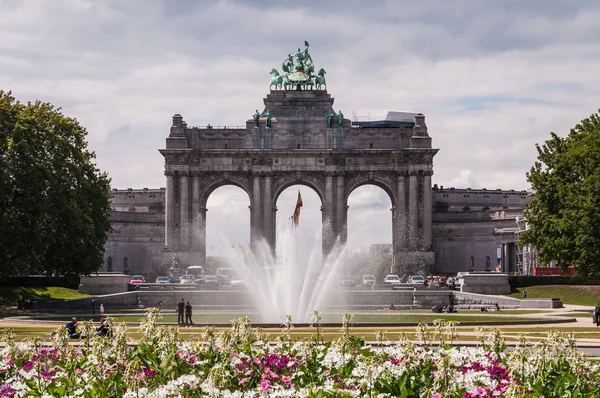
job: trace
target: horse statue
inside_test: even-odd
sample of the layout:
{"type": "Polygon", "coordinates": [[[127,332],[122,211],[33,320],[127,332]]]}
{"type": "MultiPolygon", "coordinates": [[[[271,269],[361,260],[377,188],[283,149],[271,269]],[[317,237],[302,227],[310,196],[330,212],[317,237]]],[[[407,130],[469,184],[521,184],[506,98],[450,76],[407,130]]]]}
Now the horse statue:
{"type": "Polygon", "coordinates": [[[283,87],[285,90],[290,90],[293,88],[294,84],[288,77],[287,75],[284,75],[280,77],[282,77],[282,81],[283,87]]]}
{"type": "Polygon", "coordinates": [[[315,78],[316,89],[318,90],[322,88],[324,86],[325,91],[327,88],[326,80],[324,76],[326,73],[326,71],[322,68],[321,68],[318,73],[318,74],[315,78]]]}
{"type": "Polygon", "coordinates": [[[310,90],[312,90],[314,85],[314,82],[313,77],[310,77],[309,79],[304,82],[303,83],[302,85],[305,90],[308,90],[310,86],[310,90]]]}
{"type": "Polygon", "coordinates": [[[283,76],[281,76],[277,70],[273,68],[271,72],[270,71],[271,79],[271,83],[269,87],[270,88],[275,85],[275,89],[281,89],[281,88],[283,84],[283,76]]]}

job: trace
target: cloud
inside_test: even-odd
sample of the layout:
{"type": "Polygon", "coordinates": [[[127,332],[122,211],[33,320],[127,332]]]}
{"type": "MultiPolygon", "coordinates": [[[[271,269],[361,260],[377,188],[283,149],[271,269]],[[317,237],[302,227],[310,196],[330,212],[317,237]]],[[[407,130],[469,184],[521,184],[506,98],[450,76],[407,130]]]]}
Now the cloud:
{"type": "MultiPolygon", "coordinates": [[[[23,101],[45,100],[63,108],[63,113],[76,118],[88,129],[90,148],[96,151],[98,165],[109,173],[116,188],[164,186],[163,160],[157,149],[164,147],[173,114],[180,113],[190,125],[243,125],[256,108],[261,108],[269,83],[268,71],[308,40],[316,66],[326,68],[329,91],[335,99],[334,108],[358,115],[385,115],[389,109],[424,112],[434,147],[441,149],[434,159],[434,183],[447,186],[528,189],[525,176],[536,157],[535,144],[548,139],[550,130],[564,136],[576,123],[599,109],[600,81],[596,78],[600,65],[600,4],[592,0],[573,2],[546,0],[487,2],[471,0],[418,2],[308,1],[293,3],[274,1],[220,1],[212,2],[152,0],[107,1],[77,0],[3,0],[0,21],[0,85],[23,101]]],[[[352,204],[348,213],[380,211],[388,218],[360,220],[383,225],[392,218],[377,187],[372,199],[352,204]]],[[[219,207],[248,213],[242,202],[225,200],[229,194],[219,191],[214,194],[219,207]]],[[[239,240],[223,209],[222,230],[239,240]]],[[[311,231],[320,229],[320,209],[308,221],[311,231]]]]}

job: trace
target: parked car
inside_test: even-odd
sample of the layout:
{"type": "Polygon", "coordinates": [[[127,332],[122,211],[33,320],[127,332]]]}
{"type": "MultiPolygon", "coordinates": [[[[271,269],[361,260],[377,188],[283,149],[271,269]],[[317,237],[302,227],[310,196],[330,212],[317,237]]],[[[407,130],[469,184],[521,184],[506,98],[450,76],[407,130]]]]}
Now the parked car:
{"type": "Polygon", "coordinates": [[[246,283],[246,281],[242,278],[238,276],[233,276],[230,281],[230,285],[233,287],[238,286],[244,286],[246,283]]]}
{"type": "Polygon", "coordinates": [[[425,279],[423,276],[419,275],[414,275],[409,277],[409,283],[414,284],[418,284],[423,285],[425,281],[425,279]]]}
{"type": "Polygon", "coordinates": [[[364,275],[362,279],[362,285],[365,286],[371,286],[375,284],[376,283],[376,279],[374,275],[364,275]]]}
{"type": "Polygon", "coordinates": [[[192,284],[196,283],[195,277],[192,275],[182,275],[180,279],[180,284],[192,284]]]}
{"type": "Polygon", "coordinates": [[[207,286],[218,288],[220,285],[218,277],[215,275],[207,275],[205,279],[204,280],[203,284],[207,286]]]}
{"type": "Polygon", "coordinates": [[[341,286],[348,287],[355,287],[356,284],[354,279],[350,277],[343,277],[340,281],[341,286]]]}
{"type": "Polygon", "coordinates": [[[383,282],[385,283],[392,284],[400,284],[401,282],[400,278],[396,275],[388,275],[384,278],[383,282]]]}
{"type": "Polygon", "coordinates": [[[155,283],[171,283],[171,279],[167,276],[158,276],[155,281],[155,283]]]}
{"type": "Polygon", "coordinates": [[[141,275],[133,275],[131,278],[129,283],[132,284],[138,284],[145,283],[145,280],[143,276],[141,275]]]}

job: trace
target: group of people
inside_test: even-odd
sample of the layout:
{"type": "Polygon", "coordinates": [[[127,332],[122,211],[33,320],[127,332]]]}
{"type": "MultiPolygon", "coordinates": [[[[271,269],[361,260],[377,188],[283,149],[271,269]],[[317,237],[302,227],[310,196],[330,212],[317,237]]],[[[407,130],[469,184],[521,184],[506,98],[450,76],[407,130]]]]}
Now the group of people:
{"type": "MultiPolygon", "coordinates": [[[[82,335],[82,331],[79,328],[76,317],[72,317],[71,321],[65,325],[69,338],[74,339],[78,339],[87,337],[82,335]]],[[[110,326],[106,318],[102,317],[100,321],[100,325],[95,328],[96,332],[93,336],[102,337],[110,337],[111,333],[110,326]]],[[[53,337],[57,332],[53,332],[49,337],[53,337]]]]}
{"type": "Polygon", "coordinates": [[[185,302],[183,297],[177,306],[178,320],[178,324],[182,326],[185,324],[185,327],[193,327],[192,314],[192,306],[189,301],[185,302]],[[185,315],[185,323],[184,321],[184,314],[185,315]]]}

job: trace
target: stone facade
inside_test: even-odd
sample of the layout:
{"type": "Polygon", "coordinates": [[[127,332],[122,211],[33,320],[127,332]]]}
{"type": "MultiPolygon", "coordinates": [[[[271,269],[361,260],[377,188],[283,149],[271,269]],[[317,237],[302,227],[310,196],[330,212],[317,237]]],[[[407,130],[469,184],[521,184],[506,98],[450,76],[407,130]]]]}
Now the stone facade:
{"type": "Polygon", "coordinates": [[[112,231],[105,246],[104,263],[99,271],[149,275],[162,263],[162,254],[164,243],[164,217],[165,189],[145,189],[136,189],[116,190],[111,191],[111,211],[112,231]]]}
{"type": "Polygon", "coordinates": [[[446,188],[433,186],[433,242],[436,254],[435,263],[438,270],[445,273],[453,273],[465,271],[493,271],[498,264],[502,272],[512,273],[521,271],[516,267],[515,249],[516,235],[516,218],[521,215],[529,197],[527,191],[446,188]]]}
{"type": "Polygon", "coordinates": [[[165,173],[167,180],[165,210],[165,249],[181,254],[184,264],[187,257],[201,260],[205,258],[206,203],[210,194],[220,186],[231,184],[242,188],[250,197],[251,221],[251,245],[263,238],[275,248],[276,199],[287,187],[298,184],[309,186],[319,195],[322,203],[323,253],[328,254],[337,239],[345,243],[347,236],[347,200],[352,190],[367,184],[379,186],[389,195],[392,205],[392,218],[394,261],[399,273],[406,264],[415,262],[432,263],[434,257],[432,249],[432,210],[431,177],[433,173],[433,158],[438,149],[432,149],[424,115],[417,114],[410,126],[383,127],[355,126],[347,119],[329,128],[324,114],[333,111],[333,98],[325,91],[271,91],[264,100],[265,106],[257,128],[252,120],[246,121],[246,129],[223,129],[188,127],[180,114],[175,115],[165,149],[159,150],[165,159],[165,173]],[[268,109],[273,116],[270,129],[264,116],[268,109]]]}
{"type": "MultiPolygon", "coordinates": [[[[377,185],[389,195],[392,205],[392,250],[396,273],[403,274],[417,263],[437,268],[438,273],[487,269],[496,265],[497,248],[503,246],[508,258],[514,255],[515,217],[522,212],[527,195],[521,192],[432,188],[433,158],[438,150],[433,148],[423,114],[415,114],[412,122],[358,123],[345,119],[339,128],[336,120],[330,128],[324,114],[333,111],[334,99],[324,90],[289,91],[273,90],[265,97],[258,128],[250,118],[244,128],[190,127],[178,113],[174,117],[165,148],[160,150],[165,159],[166,189],[114,190],[112,197],[113,231],[106,246],[104,271],[152,274],[169,262],[175,252],[183,264],[202,264],[206,256],[206,203],[211,193],[222,185],[234,185],[244,189],[250,200],[251,245],[264,238],[275,248],[276,200],[285,189],[296,184],[306,185],[317,193],[322,203],[323,252],[328,254],[337,238],[344,242],[347,236],[347,200],[352,191],[363,185],[377,185]],[[264,116],[268,109],[273,116],[270,129],[264,116]]],[[[507,272],[510,261],[505,260],[507,272]]]]}

